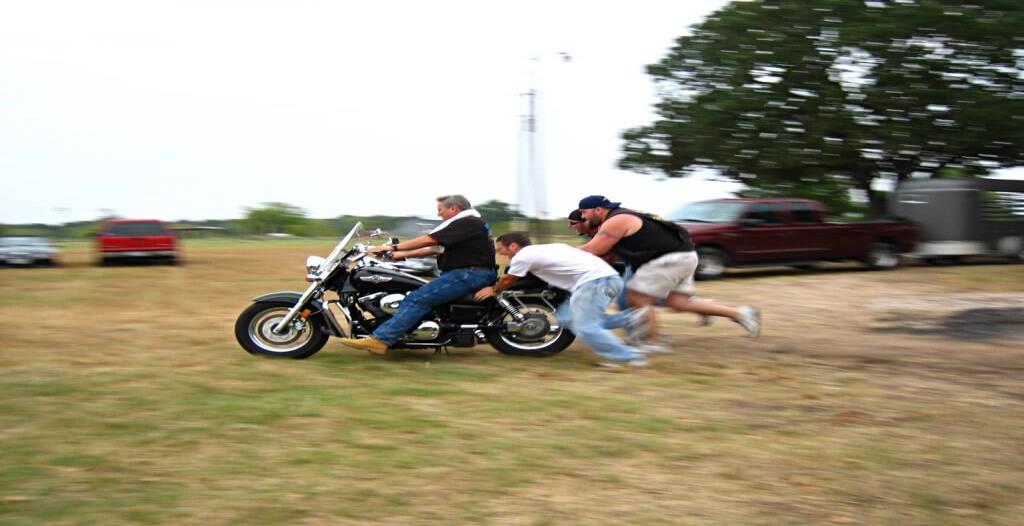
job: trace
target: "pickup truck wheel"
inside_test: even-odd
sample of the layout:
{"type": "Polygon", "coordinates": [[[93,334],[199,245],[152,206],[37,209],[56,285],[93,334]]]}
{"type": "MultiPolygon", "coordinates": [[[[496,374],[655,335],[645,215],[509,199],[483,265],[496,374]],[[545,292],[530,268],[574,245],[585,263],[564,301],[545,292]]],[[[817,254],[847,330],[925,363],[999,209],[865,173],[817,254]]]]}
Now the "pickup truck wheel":
{"type": "Polygon", "coordinates": [[[1016,243],[1018,247],[1016,255],[1012,255],[1012,251],[1009,257],[1009,262],[1024,263],[1024,237],[1017,237],[1016,243]]]}
{"type": "Polygon", "coordinates": [[[707,280],[719,278],[725,273],[726,265],[726,256],[724,252],[715,248],[706,247],[697,249],[698,263],[695,273],[695,278],[701,280],[707,280]]]}
{"type": "Polygon", "coordinates": [[[899,257],[894,246],[888,243],[880,242],[872,244],[864,262],[869,268],[881,270],[896,268],[899,264],[899,257]]]}

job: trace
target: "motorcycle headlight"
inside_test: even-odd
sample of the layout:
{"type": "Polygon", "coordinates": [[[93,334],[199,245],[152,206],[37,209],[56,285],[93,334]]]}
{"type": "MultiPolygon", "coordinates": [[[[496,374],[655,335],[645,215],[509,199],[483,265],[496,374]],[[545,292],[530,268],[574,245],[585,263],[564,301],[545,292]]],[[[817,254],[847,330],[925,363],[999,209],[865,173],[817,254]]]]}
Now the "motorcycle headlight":
{"type": "Polygon", "coordinates": [[[313,275],[317,274],[321,266],[325,261],[325,259],[321,257],[317,256],[308,256],[306,262],[306,270],[308,275],[313,275]]]}

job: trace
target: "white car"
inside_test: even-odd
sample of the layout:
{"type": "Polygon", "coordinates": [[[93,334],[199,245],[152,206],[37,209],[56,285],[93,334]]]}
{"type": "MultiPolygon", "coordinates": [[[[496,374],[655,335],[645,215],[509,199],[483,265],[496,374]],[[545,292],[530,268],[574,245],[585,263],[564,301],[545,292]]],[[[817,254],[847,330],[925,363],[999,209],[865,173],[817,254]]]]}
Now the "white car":
{"type": "Polygon", "coordinates": [[[59,250],[51,244],[48,239],[40,237],[0,237],[0,263],[8,265],[21,265],[25,266],[38,264],[52,266],[58,263],[59,250]]]}

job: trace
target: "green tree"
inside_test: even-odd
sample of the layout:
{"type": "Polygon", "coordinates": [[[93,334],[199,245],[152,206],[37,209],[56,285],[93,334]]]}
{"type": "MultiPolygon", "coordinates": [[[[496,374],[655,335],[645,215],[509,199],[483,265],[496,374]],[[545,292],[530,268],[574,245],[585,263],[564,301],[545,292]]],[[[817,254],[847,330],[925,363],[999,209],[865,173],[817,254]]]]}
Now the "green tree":
{"type": "Polygon", "coordinates": [[[267,202],[256,208],[247,208],[243,223],[247,232],[254,234],[263,234],[275,232],[286,233],[294,235],[308,235],[309,221],[304,210],[298,207],[284,203],[274,202],[267,202]]]}
{"type": "Polygon", "coordinates": [[[484,220],[490,223],[500,223],[510,221],[517,219],[523,219],[526,217],[513,205],[497,200],[490,200],[474,207],[481,215],[484,220]]]}
{"type": "Polygon", "coordinates": [[[876,178],[899,181],[912,177],[979,176],[993,169],[1024,165],[1024,41],[1019,36],[1024,16],[1020,0],[979,0],[968,3],[934,0],[883,0],[860,2],[845,0],[761,1],[731,3],[679,39],[666,57],[647,68],[659,87],[658,119],[651,125],[626,130],[620,167],[681,177],[700,167],[712,167],[758,191],[771,193],[784,189],[809,197],[832,196],[831,201],[846,201],[850,188],[866,192],[875,212],[881,212],[884,200],[872,188],[876,178]]]}

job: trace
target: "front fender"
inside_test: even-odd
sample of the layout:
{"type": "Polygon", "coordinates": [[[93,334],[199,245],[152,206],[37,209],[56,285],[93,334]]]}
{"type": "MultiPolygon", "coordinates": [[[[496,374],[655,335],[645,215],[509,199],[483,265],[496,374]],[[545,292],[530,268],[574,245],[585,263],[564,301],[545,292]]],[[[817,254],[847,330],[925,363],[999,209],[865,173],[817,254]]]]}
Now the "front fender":
{"type": "MultiPolygon", "coordinates": [[[[313,317],[322,317],[326,323],[326,328],[331,335],[338,337],[345,336],[344,331],[333,315],[323,302],[316,299],[310,299],[309,305],[313,317]]],[[[254,303],[279,301],[295,303],[302,297],[302,293],[293,291],[279,291],[266,294],[253,298],[254,303]]]]}
{"type": "MultiPolygon", "coordinates": [[[[286,301],[296,302],[301,298],[302,294],[301,292],[291,291],[279,291],[266,294],[253,298],[253,302],[286,301]]],[[[322,303],[317,300],[310,301],[315,304],[318,308],[322,307],[322,303]]]]}

